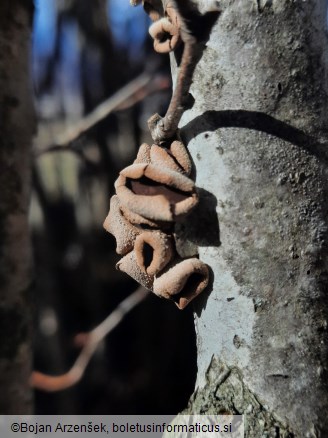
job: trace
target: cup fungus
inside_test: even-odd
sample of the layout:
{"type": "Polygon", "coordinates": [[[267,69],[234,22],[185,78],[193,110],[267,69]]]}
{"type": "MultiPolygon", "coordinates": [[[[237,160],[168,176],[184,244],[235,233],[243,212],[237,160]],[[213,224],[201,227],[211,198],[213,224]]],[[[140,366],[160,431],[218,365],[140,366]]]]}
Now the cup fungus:
{"type": "Polygon", "coordinates": [[[137,262],[140,268],[150,276],[153,276],[157,274],[172,260],[174,253],[174,249],[171,237],[168,235],[160,231],[143,231],[136,239],[134,247],[137,262]]]}
{"type": "Polygon", "coordinates": [[[192,208],[196,206],[198,199],[194,183],[191,179],[179,173],[168,168],[160,167],[159,165],[143,163],[136,163],[124,169],[115,183],[116,192],[123,206],[129,210],[146,218],[155,221],[174,221],[180,216],[188,214],[192,208]]]}
{"type": "Polygon", "coordinates": [[[208,269],[206,265],[196,258],[180,259],[176,253],[172,226],[176,220],[187,215],[198,202],[194,181],[187,176],[191,171],[191,162],[187,151],[182,142],[175,140],[169,146],[163,147],[156,145],[149,146],[145,143],[140,146],[137,157],[133,164],[122,170],[115,184],[117,195],[113,196],[110,205],[110,211],[104,223],[105,229],[114,235],[117,241],[117,252],[125,256],[117,264],[117,269],[126,273],[148,289],[154,291],[157,295],[174,301],[181,310],[205,288],[208,282],[208,269]]]}
{"type": "Polygon", "coordinates": [[[175,140],[171,143],[170,148],[170,152],[177,161],[184,171],[186,175],[190,175],[192,167],[192,165],[190,157],[188,152],[186,148],[182,142],[177,140],[175,140]]]}
{"type": "Polygon", "coordinates": [[[135,158],[134,163],[150,163],[150,152],[151,148],[147,143],[143,143],[139,148],[136,159],[135,158]]]}
{"type": "Polygon", "coordinates": [[[166,223],[158,221],[153,221],[146,218],[140,215],[129,210],[123,206],[121,204],[121,210],[124,216],[131,224],[136,225],[140,228],[146,228],[144,229],[152,228],[150,229],[165,227],[166,223]]]}
{"type": "Polygon", "coordinates": [[[121,271],[126,273],[140,284],[146,288],[146,289],[151,290],[153,285],[154,277],[149,275],[141,268],[137,262],[136,252],[133,250],[126,255],[116,264],[116,268],[121,271]]]}
{"type": "Polygon", "coordinates": [[[168,53],[175,50],[181,42],[180,33],[180,28],[181,24],[179,15],[173,6],[172,1],[168,1],[165,7],[165,16],[162,18],[154,15],[150,18],[155,18],[154,23],[150,26],[149,31],[150,35],[154,40],[154,50],[160,53],[168,53]]]}
{"type": "Polygon", "coordinates": [[[160,53],[168,53],[172,51],[177,47],[180,42],[180,33],[179,29],[176,24],[171,22],[168,17],[164,17],[155,22],[150,26],[149,31],[150,36],[154,39],[154,50],[160,53]]]}
{"type": "Polygon", "coordinates": [[[188,176],[191,172],[191,162],[188,154],[182,143],[179,141],[173,141],[169,149],[157,145],[153,145],[150,150],[150,162],[153,164],[163,166],[180,173],[183,173],[188,176]]]}
{"type": "Polygon", "coordinates": [[[190,175],[192,166],[189,154],[182,142],[177,140],[174,140],[169,147],[165,147],[154,144],[150,146],[144,142],[139,148],[138,153],[136,158],[134,161],[135,164],[145,163],[160,164],[160,166],[164,166],[176,171],[181,172],[188,176],[190,175]]]}
{"type": "Polygon", "coordinates": [[[209,278],[209,271],[207,265],[196,258],[189,258],[182,260],[176,260],[164,270],[162,274],[155,278],[153,285],[153,292],[157,295],[174,301],[179,309],[183,309],[187,306],[189,302],[202,292],[207,286],[209,278]]]}
{"type": "Polygon", "coordinates": [[[104,222],[103,227],[110,233],[115,237],[117,246],[116,248],[116,252],[121,255],[125,255],[132,250],[134,246],[134,242],[136,238],[140,233],[140,229],[136,227],[124,217],[120,207],[120,201],[118,196],[114,195],[111,199],[110,204],[110,210],[104,222]]]}

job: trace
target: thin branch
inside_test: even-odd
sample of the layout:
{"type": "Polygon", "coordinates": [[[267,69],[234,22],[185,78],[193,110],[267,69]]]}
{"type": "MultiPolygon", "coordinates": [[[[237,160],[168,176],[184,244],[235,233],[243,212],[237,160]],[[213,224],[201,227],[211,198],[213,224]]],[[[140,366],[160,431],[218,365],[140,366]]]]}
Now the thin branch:
{"type": "MultiPolygon", "coordinates": [[[[169,80],[159,74],[145,83],[136,79],[104,102],[92,112],[84,118],[77,122],[77,124],[67,130],[53,143],[45,147],[40,147],[35,150],[35,156],[38,157],[46,153],[69,151],[76,153],[85,161],[87,160],[83,153],[79,153],[76,149],[72,147],[75,141],[90,129],[96,124],[115,110],[119,111],[127,109],[139,102],[149,95],[157,91],[168,89],[171,85],[169,80]],[[129,90],[125,91],[129,85],[130,87],[130,92],[128,93],[129,90]],[[131,86],[134,81],[135,85],[135,88],[131,86]],[[99,113],[98,111],[101,106],[102,109],[99,113]],[[72,135],[75,131],[76,136],[72,135]],[[124,94],[120,95],[124,90],[124,94]]],[[[147,74],[139,75],[139,79],[142,79],[142,76],[147,74]]]]}
{"type": "Polygon", "coordinates": [[[100,324],[86,335],[85,343],[80,353],[73,366],[68,372],[58,376],[50,376],[37,371],[33,372],[30,379],[30,385],[34,388],[49,392],[54,392],[66,389],[78,383],[82,377],[88,364],[99,344],[122,320],[130,311],[146,298],[148,291],[142,287],[139,288],[119,304],[115,310],[100,324]]]}
{"type": "Polygon", "coordinates": [[[66,129],[62,134],[58,136],[54,143],[44,148],[39,147],[39,148],[35,150],[35,155],[38,156],[50,151],[57,151],[68,146],[96,124],[102,120],[113,111],[125,103],[138,92],[144,88],[149,83],[154,81],[153,77],[147,73],[142,73],[138,77],[122,88],[109,98],[102,103],[86,116],[82,118],[72,126],[66,129]]]}
{"type": "Polygon", "coordinates": [[[181,61],[177,75],[176,85],[172,95],[170,104],[165,116],[163,118],[158,114],[154,114],[148,121],[148,125],[153,139],[156,144],[164,143],[172,139],[176,136],[177,131],[180,120],[185,110],[188,99],[189,90],[191,86],[194,71],[201,57],[212,28],[220,14],[220,10],[216,5],[212,5],[209,11],[202,15],[198,10],[194,2],[183,0],[169,0],[166,4],[166,10],[173,8],[179,18],[180,28],[180,36],[184,46],[181,61]]]}
{"type": "Polygon", "coordinates": [[[148,121],[148,125],[153,139],[156,144],[160,144],[174,138],[182,115],[186,109],[184,102],[188,95],[190,87],[192,83],[192,78],[195,68],[200,57],[202,45],[196,42],[196,40],[191,37],[185,41],[183,40],[185,44],[181,62],[178,73],[176,85],[166,114],[163,118],[157,114],[153,115],[148,121]]]}
{"type": "Polygon", "coordinates": [[[137,103],[145,99],[149,95],[156,92],[168,89],[171,87],[171,80],[167,76],[158,74],[157,76],[154,76],[152,80],[133,95],[115,109],[119,111],[125,110],[133,106],[137,103]]]}

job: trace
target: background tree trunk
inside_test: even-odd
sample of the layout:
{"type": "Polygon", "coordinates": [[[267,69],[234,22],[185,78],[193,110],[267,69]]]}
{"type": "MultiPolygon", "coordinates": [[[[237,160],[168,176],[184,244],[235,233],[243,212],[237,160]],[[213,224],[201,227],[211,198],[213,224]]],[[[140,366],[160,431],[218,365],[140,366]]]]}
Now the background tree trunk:
{"type": "Polygon", "coordinates": [[[32,1],[20,0],[0,0],[0,185],[1,189],[0,194],[0,386],[1,390],[0,407],[0,414],[13,414],[30,413],[32,408],[31,399],[31,392],[27,384],[31,370],[31,342],[30,338],[31,302],[29,295],[31,276],[31,259],[28,229],[28,206],[30,190],[30,163],[31,141],[35,126],[35,121],[31,96],[31,86],[29,76],[29,53],[32,16],[32,1]]]}
{"type": "MultiPolygon", "coordinates": [[[[328,436],[327,315],[328,300],[327,265],[327,164],[328,129],[326,0],[293,1],[287,0],[221,0],[222,12],[195,72],[191,92],[196,101],[193,108],[185,113],[181,123],[181,134],[195,162],[197,186],[201,188],[202,201],[198,210],[188,220],[189,235],[180,228],[180,236],[199,246],[200,258],[213,269],[213,284],[208,297],[199,298],[195,306],[198,347],[198,367],[197,390],[190,401],[188,412],[203,413],[235,412],[246,414],[246,437],[287,436],[312,437],[328,436]]],[[[207,2],[199,0],[198,4],[201,8],[207,2]]]]}

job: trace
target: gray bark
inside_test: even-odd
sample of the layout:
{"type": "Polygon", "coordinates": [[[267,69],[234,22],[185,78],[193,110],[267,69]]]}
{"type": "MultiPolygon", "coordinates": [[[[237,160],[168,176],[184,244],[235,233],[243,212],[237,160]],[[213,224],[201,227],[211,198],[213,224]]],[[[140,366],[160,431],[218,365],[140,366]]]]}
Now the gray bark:
{"type": "Polygon", "coordinates": [[[31,348],[30,341],[31,301],[29,296],[31,255],[27,221],[30,186],[30,162],[31,140],[35,125],[28,68],[31,23],[32,1],[0,0],[0,188],[0,324],[0,414],[25,414],[31,412],[31,394],[28,384],[31,368],[31,348]]]}
{"type": "MultiPolygon", "coordinates": [[[[188,219],[188,232],[179,229],[181,237],[190,239],[186,251],[197,243],[200,256],[213,270],[213,283],[207,296],[200,297],[195,306],[195,318],[198,346],[198,367],[197,390],[191,399],[187,412],[204,413],[236,412],[245,414],[247,437],[276,436],[319,437],[328,436],[327,320],[328,293],[327,248],[327,165],[328,161],[327,68],[326,0],[221,0],[222,13],[212,32],[203,55],[196,69],[191,93],[195,99],[194,107],[185,113],[180,124],[182,138],[188,146],[196,167],[196,182],[203,199],[197,212],[188,219]]],[[[198,4],[205,7],[208,2],[199,0],[198,4]]]]}

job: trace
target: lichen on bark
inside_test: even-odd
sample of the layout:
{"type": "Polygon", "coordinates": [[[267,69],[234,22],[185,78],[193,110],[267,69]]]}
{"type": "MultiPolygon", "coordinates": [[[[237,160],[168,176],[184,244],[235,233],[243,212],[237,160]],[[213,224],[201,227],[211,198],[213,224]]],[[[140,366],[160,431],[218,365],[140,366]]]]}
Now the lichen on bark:
{"type": "Polygon", "coordinates": [[[259,401],[255,394],[251,392],[245,384],[241,371],[237,368],[229,368],[217,359],[213,358],[206,373],[206,382],[205,386],[197,390],[190,399],[188,407],[181,413],[185,415],[193,415],[197,414],[202,415],[244,415],[244,432],[245,436],[256,437],[270,437],[293,438],[294,436],[282,421],[274,416],[264,404],[259,401]]]}

